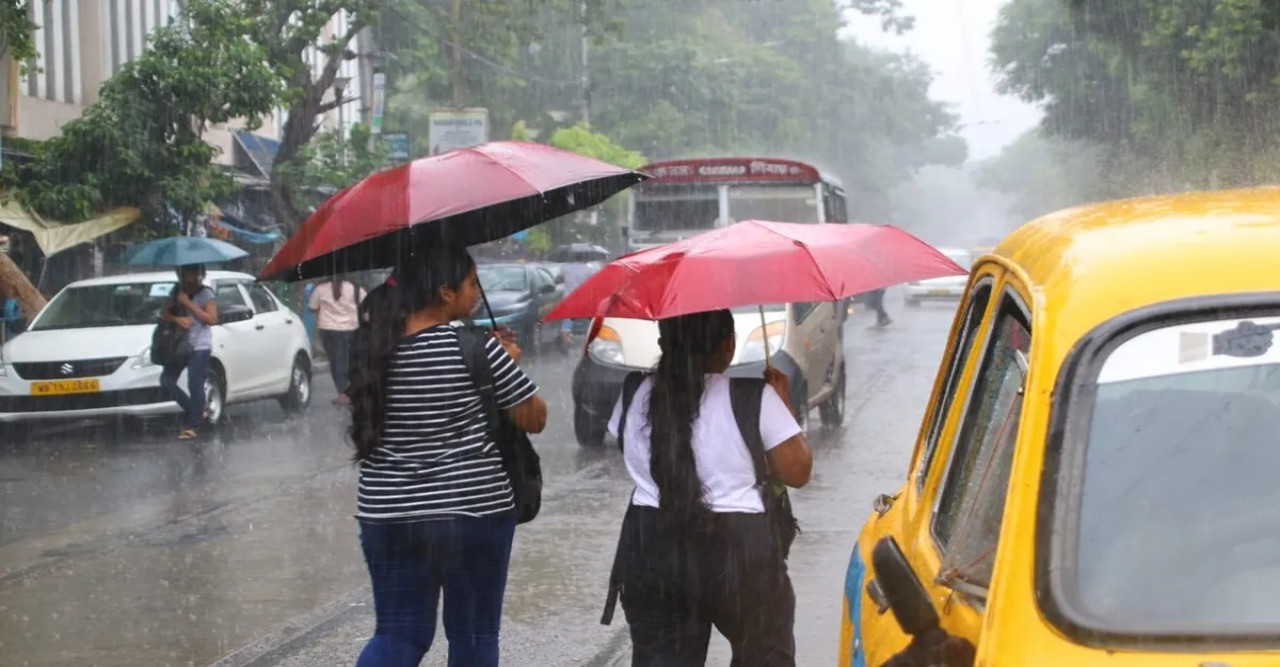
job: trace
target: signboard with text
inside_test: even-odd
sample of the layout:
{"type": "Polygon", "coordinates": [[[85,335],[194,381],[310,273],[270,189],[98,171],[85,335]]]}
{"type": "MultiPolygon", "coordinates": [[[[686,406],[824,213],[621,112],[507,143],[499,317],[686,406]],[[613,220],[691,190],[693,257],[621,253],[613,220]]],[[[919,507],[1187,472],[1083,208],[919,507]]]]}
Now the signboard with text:
{"type": "Polygon", "coordinates": [[[384,114],[386,93],[386,75],[382,72],[377,72],[373,74],[372,89],[373,97],[372,101],[371,128],[372,134],[377,135],[381,134],[384,114]]]}
{"type": "Polygon", "coordinates": [[[488,110],[483,108],[456,109],[444,109],[432,111],[429,116],[429,138],[430,154],[435,155],[456,149],[474,146],[488,142],[489,127],[488,110]]]}
{"type": "Polygon", "coordinates": [[[386,153],[385,153],[387,161],[400,162],[404,162],[410,160],[410,141],[408,132],[387,132],[382,135],[386,153]]]}

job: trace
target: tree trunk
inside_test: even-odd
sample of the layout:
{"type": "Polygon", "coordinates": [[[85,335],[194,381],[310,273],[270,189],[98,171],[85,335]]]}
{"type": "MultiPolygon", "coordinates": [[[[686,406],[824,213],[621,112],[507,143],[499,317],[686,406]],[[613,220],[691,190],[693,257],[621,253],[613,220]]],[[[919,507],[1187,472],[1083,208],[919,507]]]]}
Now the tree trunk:
{"type": "Polygon", "coordinates": [[[0,299],[9,298],[17,298],[24,315],[27,319],[33,318],[47,303],[45,298],[7,254],[0,253],[0,299]]]}

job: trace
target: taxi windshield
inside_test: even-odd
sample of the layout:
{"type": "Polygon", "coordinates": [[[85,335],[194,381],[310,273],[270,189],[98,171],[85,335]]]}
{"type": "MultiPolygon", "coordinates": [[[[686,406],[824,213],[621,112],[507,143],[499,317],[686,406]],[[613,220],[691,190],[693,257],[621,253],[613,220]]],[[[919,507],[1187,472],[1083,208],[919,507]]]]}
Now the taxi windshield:
{"type": "Polygon", "coordinates": [[[1100,363],[1088,426],[1079,433],[1084,445],[1082,474],[1076,497],[1068,499],[1079,511],[1073,553],[1064,554],[1074,571],[1066,580],[1067,603],[1096,626],[1128,634],[1228,635],[1280,626],[1280,598],[1273,593],[1280,585],[1280,487],[1273,480],[1280,463],[1280,346],[1271,345],[1272,330],[1280,328],[1280,317],[1242,320],[1213,320],[1163,327],[1134,336],[1115,347],[1100,363]]]}

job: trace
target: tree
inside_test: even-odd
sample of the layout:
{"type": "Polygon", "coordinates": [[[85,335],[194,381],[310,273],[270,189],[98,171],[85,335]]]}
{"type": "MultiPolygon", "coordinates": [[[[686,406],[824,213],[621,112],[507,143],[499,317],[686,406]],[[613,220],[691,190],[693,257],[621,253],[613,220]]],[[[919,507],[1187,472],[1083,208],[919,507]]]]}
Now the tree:
{"type": "Polygon", "coordinates": [[[1004,90],[1046,106],[1045,130],[1051,135],[1088,142],[1102,149],[1101,168],[1127,193],[1239,185],[1275,181],[1280,150],[1271,138],[1280,126],[1280,6],[1255,0],[1132,0],[1121,3],[1098,0],[1014,0],[1003,9],[993,36],[993,59],[1004,90]]]}
{"type": "Polygon", "coordinates": [[[33,35],[38,26],[30,19],[31,3],[27,0],[0,0],[0,59],[9,56],[26,67],[34,64],[37,54],[33,35]]]}
{"type": "Polygon", "coordinates": [[[1021,136],[998,155],[980,164],[976,179],[981,187],[1003,193],[1013,198],[1008,209],[1017,221],[1025,221],[1061,209],[1109,196],[1107,182],[1101,178],[1099,166],[1100,151],[1088,144],[1045,135],[1040,131],[1032,130],[1021,136]]]}
{"type": "Polygon", "coordinates": [[[266,53],[243,36],[256,23],[254,17],[226,14],[221,23],[204,21],[201,2],[191,2],[180,24],[161,28],[152,33],[147,51],[126,65],[101,87],[99,99],[79,118],[64,125],[60,134],[46,142],[24,174],[23,203],[43,215],[68,222],[87,218],[97,211],[120,205],[141,206],[153,220],[188,221],[201,214],[209,203],[234,189],[230,176],[211,162],[218,151],[203,139],[208,126],[242,118],[250,123],[272,109],[280,88],[271,70],[265,67],[266,53]]]}

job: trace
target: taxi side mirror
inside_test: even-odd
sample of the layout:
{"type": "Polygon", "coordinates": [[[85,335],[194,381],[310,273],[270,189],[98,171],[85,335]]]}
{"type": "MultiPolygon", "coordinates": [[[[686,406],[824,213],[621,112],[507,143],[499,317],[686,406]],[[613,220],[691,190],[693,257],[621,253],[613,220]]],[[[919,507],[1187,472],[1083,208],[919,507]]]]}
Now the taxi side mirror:
{"type": "Polygon", "coordinates": [[[905,555],[893,537],[884,537],[876,543],[872,551],[873,582],[884,604],[891,611],[903,632],[913,637],[920,636],[940,626],[940,620],[926,589],[915,573],[905,555]]]}

